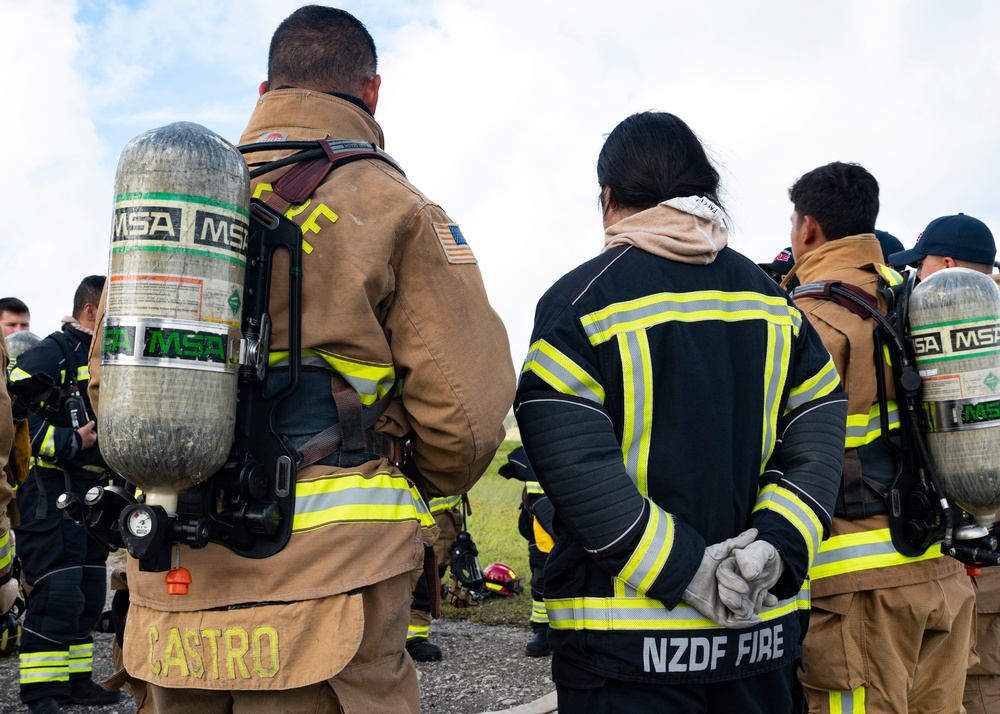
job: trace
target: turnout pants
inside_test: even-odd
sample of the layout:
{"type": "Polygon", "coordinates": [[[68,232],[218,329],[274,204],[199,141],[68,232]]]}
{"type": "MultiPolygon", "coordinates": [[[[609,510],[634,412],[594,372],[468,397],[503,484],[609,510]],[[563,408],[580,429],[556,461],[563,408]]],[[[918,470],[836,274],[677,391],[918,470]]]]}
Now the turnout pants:
{"type": "Polygon", "coordinates": [[[982,569],[982,575],[973,578],[976,596],[976,649],[982,661],[968,670],[963,702],[968,714],[992,714],[1000,711],[1000,566],[982,569]]]}
{"type": "MultiPolygon", "coordinates": [[[[430,603],[427,581],[422,566],[411,571],[410,576],[412,595],[409,626],[406,637],[408,639],[428,638],[431,620],[430,603]]],[[[439,576],[443,578],[450,561],[449,550],[456,537],[460,526],[464,520],[460,511],[448,510],[433,514],[440,533],[433,546],[438,565],[439,576]]]]}
{"type": "MultiPolygon", "coordinates": [[[[54,471],[55,477],[41,476],[45,492],[40,492],[37,478],[32,476],[18,490],[23,522],[16,530],[17,555],[21,560],[26,583],[30,586],[20,648],[20,695],[22,702],[29,703],[45,697],[69,697],[71,688],[70,682],[91,678],[93,646],[91,631],[103,612],[106,596],[106,549],[66,518],[55,506],[56,497],[65,489],[62,471],[54,471]]],[[[92,485],[73,483],[74,489],[84,491],[92,485]]]]}
{"type": "Polygon", "coordinates": [[[266,712],[289,714],[382,714],[386,712],[419,714],[419,690],[415,667],[404,648],[407,623],[406,613],[410,595],[410,580],[407,572],[365,588],[362,597],[364,616],[364,633],[358,649],[350,663],[333,678],[309,686],[283,690],[232,690],[172,689],[146,683],[130,682],[129,690],[136,699],[137,714],[261,714],[266,712]]]}
{"type": "Polygon", "coordinates": [[[800,674],[811,714],[850,712],[933,714],[962,711],[962,694],[975,636],[974,596],[971,581],[962,571],[938,580],[813,598],[809,627],[803,647],[804,670],[800,674]]]}

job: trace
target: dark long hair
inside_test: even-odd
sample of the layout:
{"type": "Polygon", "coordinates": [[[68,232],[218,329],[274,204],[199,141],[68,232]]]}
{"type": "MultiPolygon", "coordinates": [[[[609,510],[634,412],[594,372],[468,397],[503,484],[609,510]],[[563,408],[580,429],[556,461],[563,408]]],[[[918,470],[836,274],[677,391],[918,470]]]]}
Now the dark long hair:
{"type": "Polygon", "coordinates": [[[673,114],[662,112],[644,112],[631,115],[620,123],[608,136],[600,153],[597,165],[598,183],[612,204],[623,209],[647,209],[672,198],[699,196],[707,198],[722,208],[719,196],[720,175],[709,159],[702,144],[687,124],[673,114]]]}

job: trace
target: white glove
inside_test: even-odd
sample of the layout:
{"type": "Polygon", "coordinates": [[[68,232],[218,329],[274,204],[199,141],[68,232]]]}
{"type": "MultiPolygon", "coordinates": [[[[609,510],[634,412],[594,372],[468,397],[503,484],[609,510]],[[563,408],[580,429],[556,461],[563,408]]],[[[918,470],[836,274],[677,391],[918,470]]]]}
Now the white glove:
{"type": "Polygon", "coordinates": [[[0,615],[6,614],[12,607],[19,594],[19,585],[18,580],[12,578],[0,587],[0,615]]]}
{"type": "Polygon", "coordinates": [[[776,549],[771,543],[764,541],[755,541],[741,549],[735,549],[725,561],[720,564],[717,573],[719,598],[729,609],[740,617],[747,618],[758,614],[763,606],[774,606],[778,599],[767,591],[775,585],[782,574],[785,566],[776,549]]]}
{"type": "Polygon", "coordinates": [[[717,571],[721,563],[729,557],[734,550],[746,547],[753,543],[758,533],[756,529],[749,529],[738,536],[710,546],[705,549],[702,561],[694,577],[685,590],[682,598],[700,613],[721,626],[735,629],[748,627],[761,623],[760,618],[755,615],[749,618],[735,616],[720,599],[717,571]]]}

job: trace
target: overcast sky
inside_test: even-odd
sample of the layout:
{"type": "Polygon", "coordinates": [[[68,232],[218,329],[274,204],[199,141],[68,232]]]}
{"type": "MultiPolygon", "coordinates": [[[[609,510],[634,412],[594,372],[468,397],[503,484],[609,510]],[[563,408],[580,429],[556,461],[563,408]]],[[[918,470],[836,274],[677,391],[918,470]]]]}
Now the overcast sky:
{"type": "MultiPolygon", "coordinates": [[[[723,170],[725,204],[734,226],[730,245],[758,262],[769,261],[788,241],[790,207],[786,190],[801,173],[834,160],[860,162],[878,178],[883,193],[879,225],[910,247],[923,227],[936,216],[965,212],[1000,230],[1000,2],[871,0],[825,2],[512,0],[496,3],[455,0],[393,1],[341,3],[367,25],[376,42],[383,84],[376,117],[386,134],[386,147],[416,185],[459,222],[479,261],[492,302],[507,326],[515,364],[525,356],[536,300],[560,275],[598,252],[603,244],[594,165],[605,135],[630,113],[652,109],[675,112],[702,137],[723,170]]],[[[197,122],[237,142],[265,77],[268,40],[279,21],[303,3],[277,0],[30,0],[0,0],[0,62],[5,74],[0,126],[6,162],[0,177],[0,295],[17,295],[31,307],[33,332],[47,335],[70,310],[74,288],[85,274],[106,273],[116,164],[124,144],[144,131],[180,120],[197,122]]]]}

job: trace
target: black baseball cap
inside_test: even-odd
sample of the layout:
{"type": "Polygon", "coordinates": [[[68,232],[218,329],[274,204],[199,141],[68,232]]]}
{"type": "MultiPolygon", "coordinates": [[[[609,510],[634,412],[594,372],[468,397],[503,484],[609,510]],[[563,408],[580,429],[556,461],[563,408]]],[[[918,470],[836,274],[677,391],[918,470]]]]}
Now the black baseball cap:
{"type": "Polygon", "coordinates": [[[791,247],[788,247],[779,252],[772,262],[768,263],[763,263],[757,264],[766,272],[772,272],[778,275],[787,275],[790,271],[794,264],[794,260],[791,247]]]}
{"type": "Polygon", "coordinates": [[[885,231],[876,229],[874,233],[880,244],[883,255],[888,263],[888,256],[900,252],[904,252],[904,247],[900,240],[893,235],[885,231]]]}
{"type": "Polygon", "coordinates": [[[930,222],[917,239],[915,246],[911,249],[887,256],[887,261],[896,266],[913,265],[929,255],[949,257],[974,263],[993,265],[996,257],[996,247],[993,235],[987,226],[981,221],[965,214],[960,213],[956,215],[940,217],[930,222]]]}

